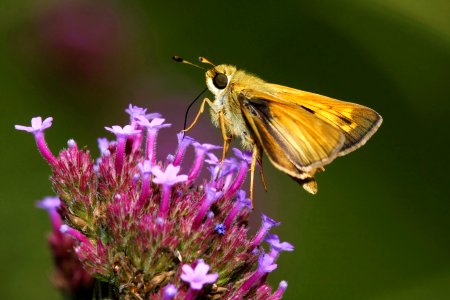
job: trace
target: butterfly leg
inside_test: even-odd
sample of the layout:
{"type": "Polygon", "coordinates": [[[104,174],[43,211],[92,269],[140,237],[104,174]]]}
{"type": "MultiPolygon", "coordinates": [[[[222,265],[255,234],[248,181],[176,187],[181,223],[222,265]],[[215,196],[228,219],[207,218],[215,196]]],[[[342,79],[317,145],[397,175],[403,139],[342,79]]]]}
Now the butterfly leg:
{"type": "Polygon", "coordinates": [[[232,138],[232,136],[227,133],[227,126],[229,126],[229,124],[226,124],[226,122],[224,114],[221,110],[219,113],[219,122],[223,139],[224,143],[221,162],[223,163],[224,160],[229,148],[232,138]]]}
{"type": "Polygon", "coordinates": [[[219,111],[218,116],[219,114],[219,122],[223,139],[224,143],[223,146],[222,157],[220,163],[219,170],[217,174],[217,177],[219,177],[222,170],[223,164],[231,142],[232,138],[232,136],[227,133],[227,126],[225,118],[223,111],[219,111]]]}
{"type": "Polygon", "coordinates": [[[261,156],[258,160],[257,162],[260,167],[259,172],[260,170],[261,183],[262,181],[263,187],[265,192],[267,192],[267,187],[265,178],[264,173],[262,161],[262,154],[261,156]]]}
{"type": "Polygon", "coordinates": [[[252,155],[252,159],[250,169],[250,197],[252,209],[254,206],[253,207],[254,192],[254,176],[256,164],[257,160],[258,160],[259,154],[258,148],[256,144],[253,145],[252,155]]]}
{"type": "Polygon", "coordinates": [[[188,128],[184,129],[183,132],[186,132],[190,130],[197,122],[201,114],[204,112],[206,102],[210,107],[212,107],[214,109],[213,103],[207,98],[205,98],[202,103],[200,107],[199,111],[196,116],[194,120],[188,128]]]}

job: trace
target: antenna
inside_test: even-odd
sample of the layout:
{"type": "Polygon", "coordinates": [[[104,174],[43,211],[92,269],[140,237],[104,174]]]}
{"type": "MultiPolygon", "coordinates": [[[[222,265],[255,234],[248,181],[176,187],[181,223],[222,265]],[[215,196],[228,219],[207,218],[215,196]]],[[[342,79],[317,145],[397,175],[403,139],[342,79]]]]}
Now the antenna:
{"type": "Polygon", "coordinates": [[[192,63],[183,59],[182,57],[178,56],[174,55],[176,56],[173,56],[172,58],[174,61],[186,64],[191,65],[193,66],[204,70],[205,68],[202,67],[198,65],[192,63]]]}

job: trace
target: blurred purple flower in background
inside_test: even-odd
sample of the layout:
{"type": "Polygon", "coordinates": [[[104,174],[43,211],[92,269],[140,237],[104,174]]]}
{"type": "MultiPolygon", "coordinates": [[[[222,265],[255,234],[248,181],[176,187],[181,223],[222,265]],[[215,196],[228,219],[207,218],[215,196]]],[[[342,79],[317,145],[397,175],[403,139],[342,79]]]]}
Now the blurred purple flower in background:
{"type": "Polygon", "coordinates": [[[51,126],[52,119],[33,118],[31,127],[16,125],[16,129],[33,133],[39,150],[52,168],[51,183],[58,197],[46,198],[38,203],[38,207],[48,210],[52,223],[53,231],[49,240],[55,260],[55,283],[69,298],[88,293],[93,293],[87,298],[104,299],[241,299],[280,299],[288,285],[282,281],[275,292],[266,282],[267,275],[277,268],[276,260],[281,251],[293,251],[293,246],[286,242],[280,243],[278,236],[268,234],[271,227],[281,224],[264,215],[261,228],[252,239],[248,232],[248,219],[251,209],[249,200],[241,187],[248,171],[249,155],[235,149],[235,158],[228,158],[224,163],[222,172],[218,174],[216,169],[220,163],[211,152],[221,147],[196,142],[191,138],[178,135],[178,147],[174,154],[165,154],[166,160],[156,161],[156,140],[159,130],[167,126],[158,114],[147,114],[145,109],[130,106],[127,111],[130,115],[130,124],[123,127],[115,126],[104,128],[116,135],[116,140],[99,139],[100,157],[94,160],[86,148],[79,149],[75,140],[68,141],[68,148],[61,151],[57,157],[53,156],[45,141],[43,130],[51,126]],[[203,161],[211,164],[213,176],[208,180],[199,176],[203,161]],[[196,154],[188,168],[180,164],[191,145],[196,154]],[[266,235],[271,251],[267,254],[261,244],[266,235]],[[93,291],[96,283],[101,285],[93,291]]]}
{"type": "Polygon", "coordinates": [[[46,8],[39,16],[35,27],[37,42],[43,56],[49,64],[65,75],[85,81],[93,81],[97,82],[105,79],[112,70],[117,67],[123,56],[127,44],[124,21],[113,1],[104,0],[98,1],[90,1],[81,0],[77,1],[57,1],[46,8]]]}

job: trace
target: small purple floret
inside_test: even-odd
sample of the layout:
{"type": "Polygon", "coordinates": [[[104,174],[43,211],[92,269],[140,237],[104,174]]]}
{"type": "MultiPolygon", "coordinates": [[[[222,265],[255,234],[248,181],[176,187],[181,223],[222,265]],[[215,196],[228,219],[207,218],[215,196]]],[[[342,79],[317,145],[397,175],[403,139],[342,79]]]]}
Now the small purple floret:
{"type": "Polygon", "coordinates": [[[165,119],[161,118],[155,118],[150,121],[144,116],[138,116],[137,119],[139,124],[144,127],[149,128],[159,129],[162,128],[169,127],[172,125],[170,124],[164,124],[165,119]]]}
{"type": "Polygon", "coordinates": [[[32,126],[30,127],[19,125],[15,125],[15,129],[29,132],[34,134],[35,139],[38,149],[41,154],[47,161],[51,166],[56,166],[57,161],[48,147],[44,137],[44,130],[51,127],[53,118],[48,116],[43,122],[41,117],[32,118],[31,123],[32,126]]]}
{"type": "Polygon", "coordinates": [[[147,160],[146,160],[141,163],[138,164],[138,167],[141,173],[144,174],[151,174],[152,168],[152,166],[151,161],[147,160]]]}
{"type": "Polygon", "coordinates": [[[170,300],[174,298],[177,295],[178,291],[178,290],[174,284],[168,284],[164,289],[164,291],[163,300],[170,300]]]}
{"type": "Polygon", "coordinates": [[[129,104],[129,107],[124,111],[130,115],[130,121],[132,122],[139,116],[143,116],[148,119],[152,119],[161,117],[162,116],[158,113],[154,113],[146,114],[147,109],[132,105],[133,104],[129,104]]]}
{"type": "Polygon", "coordinates": [[[109,154],[109,142],[107,138],[103,137],[104,138],[99,138],[97,139],[98,145],[101,155],[105,155],[107,151],[109,154]]]}
{"type": "Polygon", "coordinates": [[[263,272],[265,273],[269,273],[276,269],[277,268],[277,264],[274,263],[275,259],[269,255],[267,254],[261,254],[258,261],[259,262],[258,269],[263,272]]]}
{"type": "Polygon", "coordinates": [[[125,137],[137,134],[141,132],[141,130],[138,130],[134,128],[134,127],[130,125],[126,125],[123,127],[115,125],[111,126],[113,127],[105,127],[105,129],[111,132],[117,136],[117,137],[122,136],[120,137],[125,137]]]}
{"type": "Polygon", "coordinates": [[[67,143],[67,144],[69,148],[73,148],[77,146],[77,145],[74,139],[69,139],[67,143]]]}
{"type": "Polygon", "coordinates": [[[239,190],[237,193],[238,196],[236,200],[232,209],[224,221],[225,227],[229,228],[231,224],[240,211],[244,208],[251,208],[251,200],[248,198],[246,198],[246,194],[244,190],[239,190]]]}
{"type": "Polygon", "coordinates": [[[15,125],[15,129],[18,130],[26,131],[32,133],[43,131],[48,128],[51,127],[53,119],[52,117],[49,117],[42,121],[42,117],[33,117],[31,121],[31,127],[20,125],[15,125]]]}
{"type": "Polygon", "coordinates": [[[255,236],[253,240],[252,246],[255,247],[259,245],[260,243],[264,238],[270,229],[274,226],[278,226],[282,223],[281,222],[277,222],[274,220],[268,217],[264,214],[262,214],[262,223],[261,227],[258,232],[255,236]]]}
{"type": "Polygon", "coordinates": [[[221,235],[225,234],[226,228],[224,224],[217,224],[214,226],[214,230],[220,235],[221,235]]]}
{"type": "Polygon", "coordinates": [[[270,255],[275,258],[277,258],[280,252],[285,251],[290,252],[294,250],[294,246],[291,244],[287,242],[280,242],[279,238],[277,235],[268,233],[265,239],[266,243],[267,241],[271,247],[270,255]]]}
{"type": "Polygon", "coordinates": [[[189,177],[186,175],[178,175],[178,174],[180,170],[180,166],[174,166],[173,164],[169,164],[163,172],[159,166],[155,166],[152,168],[152,172],[155,177],[153,178],[153,182],[159,184],[170,186],[171,186],[178,183],[186,181],[189,177]]]}
{"type": "Polygon", "coordinates": [[[180,165],[184,157],[187,148],[191,143],[195,142],[195,140],[189,136],[185,136],[183,132],[181,132],[177,134],[178,144],[178,148],[176,153],[174,157],[173,163],[175,166],[180,165]]]}
{"type": "Polygon", "coordinates": [[[36,207],[41,208],[46,210],[55,209],[59,208],[61,204],[59,197],[45,197],[45,198],[41,200],[36,202],[36,207]]]}
{"type": "Polygon", "coordinates": [[[288,286],[288,283],[284,280],[280,282],[277,291],[271,296],[270,300],[274,299],[275,300],[281,299],[288,286]]]}
{"type": "Polygon", "coordinates": [[[211,284],[216,281],[218,277],[218,273],[208,274],[210,267],[202,260],[198,260],[198,262],[194,269],[190,265],[186,264],[182,266],[182,273],[180,277],[184,281],[190,284],[190,288],[194,290],[201,290],[205,284],[211,284]]]}
{"type": "Polygon", "coordinates": [[[234,148],[232,149],[236,157],[240,158],[240,159],[245,161],[249,164],[251,164],[252,160],[252,153],[248,151],[245,151],[243,152],[236,148],[234,148]]]}

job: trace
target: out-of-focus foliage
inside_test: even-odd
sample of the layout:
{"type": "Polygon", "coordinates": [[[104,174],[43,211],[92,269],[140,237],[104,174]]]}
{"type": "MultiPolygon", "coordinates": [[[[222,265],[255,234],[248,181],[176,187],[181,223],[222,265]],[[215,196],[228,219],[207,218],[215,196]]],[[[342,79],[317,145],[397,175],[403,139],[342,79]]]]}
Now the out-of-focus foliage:
{"type": "MultiPolygon", "coordinates": [[[[46,132],[49,145],[54,151],[63,147],[68,136],[74,138],[79,145],[95,146],[97,136],[107,135],[103,128],[122,118],[124,126],[123,108],[130,102],[162,113],[174,127],[160,138],[160,147],[175,148],[174,132],[181,128],[186,106],[204,87],[204,74],[197,69],[173,63],[169,58],[175,53],[193,61],[201,54],[214,62],[235,64],[273,82],[363,104],[376,109],[385,119],[378,133],[360,150],[336,161],[318,176],[319,194],[311,197],[285,175],[265,163],[269,192],[265,194],[257,181],[256,210],[266,211],[285,224],[280,229],[284,238],[296,246],[295,253],[280,258],[280,268],[271,275],[274,283],[284,279],[289,281],[286,299],[441,299],[449,297],[450,262],[448,168],[449,123],[448,74],[450,67],[450,4],[443,0],[421,1],[379,0],[357,1],[285,1],[281,2],[243,1],[158,2],[152,1],[21,1],[3,0],[0,6],[0,134],[3,139],[0,148],[2,194],[0,198],[1,246],[0,299],[59,299],[48,280],[52,268],[44,234],[50,229],[46,214],[34,208],[34,201],[52,193],[48,180],[50,170],[38,155],[29,136],[13,130],[13,124],[26,124],[33,115],[53,116],[56,126],[46,132]]],[[[204,141],[220,143],[220,133],[210,125],[207,114],[190,134],[204,141]]]]}

